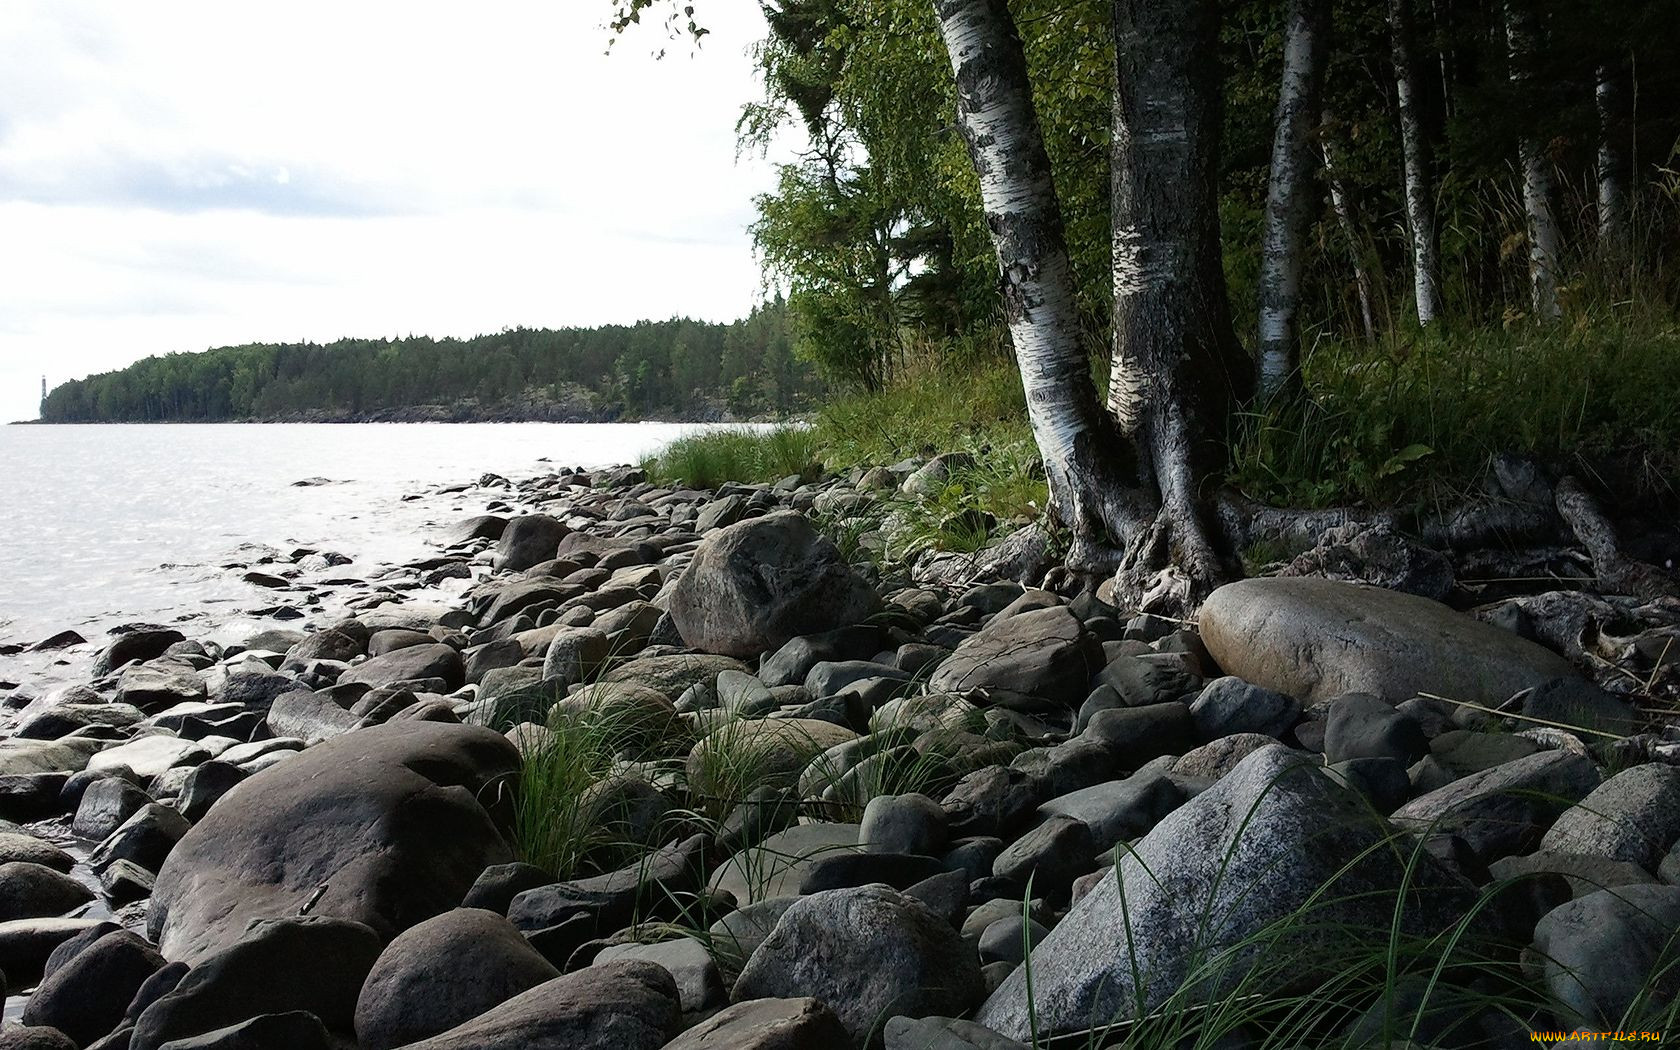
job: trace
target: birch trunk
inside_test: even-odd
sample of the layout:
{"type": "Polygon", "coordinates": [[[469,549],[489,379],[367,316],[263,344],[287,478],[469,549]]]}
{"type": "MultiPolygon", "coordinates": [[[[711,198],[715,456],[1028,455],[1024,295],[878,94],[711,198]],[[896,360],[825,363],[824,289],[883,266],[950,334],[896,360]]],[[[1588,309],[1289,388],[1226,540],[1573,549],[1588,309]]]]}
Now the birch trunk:
{"type": "Polygon", "coordinates": [[[1188,605],[1199,589],[1230,574],[1230,552],[1210,522],[1199,491],[1204,477],[1221,463],[1223,439],[1233,411],[1253,393],[1254,366],[1234,336],[1222,263],[1217,197],[1221,119],[1217,0],[1114,0],[1117,73],[1111,165],[1115,300],[1110,405],[1122,428],[1137,443],[1141,473],[1155,483],[1162,511],[1148,538],[1128,551],[1125,573],[1141,574],[1164,559],[1188,574],[1173,585],[1189,588],[1188,605]]]}
{"type": "Polygon", "coordinates": [[[1301,275],[1307,228],[1314,203],[1319,199],[1313,179],[1312,133],[1321,115],[1320,99],[1328,48],[1330,0],[1291,0],[1285,42],[1284,67],[1277,109],[1265,216],[1259,284],[1259,337],[1258,394],[1265,400],[1299,384],[1300,353],[1298,320],[1301,275]]]}
{"type": "MultiPolygon", "coordinates": [[[[1561,316],[1557,295],[1557,271],[1561,240],[1560,230],[1552,208],[1553,180],[1552,166],[1538,137],[1529,130],[1518,141],[1528,245],[1532,313],[1538,319],[1553,320],[1561,316]]],[[[1519,0],[1509,0],[1504,7],[1511,82],[1520,93],[1532,78],[1531,67],[1538,45],[1538,32],[1532,13],[1520,5],[1519,0]]]]}
{"type": "Polygon", "coordinates": [[[1627,255],[1631,225],[1631,198],[1629,183],[1632,166],[1630,154],[1631,98],[1630,77],[1626,64],[1617,61],[1600,64],[1597,71],[1595,96],[1600,135],[1597,153],[1597,183],[1598,233],[1601,251],[1608,260],[1623,261],[1627,255]]]}
{"type": "Polygon", "coordinates": [[[1389,13],[1393,62],[1395,73],[1404,170],[1404,195],[1413,266],[1414,293],[1419,324],[1426,327],[1435,321],[1439,312],[1439,265],[1435,223],[1430,151],[1422,126],[1418,93],[1420,85],[1411,0],[1390,0],[1389,13]]]}
{"type": "MultiPolygon", "coordinates": [[[[1325,139],[1322,144],[1324,170],[1329,187],[1332,206],[1345,239],[1348,244],[1363,328],[1367,341],[1374,341],[1377,336],[1374,321],[1372,283],[1364,258],[1363,249],[1364,240],[1360,235],[1352,213],[1352,208],[1334,161],[1334,153],[1329,140],[1325,139]]],[[[1328,114],[1323,123],[1331,124],[1328,114]]]]}
{"type": "Polygon", "coordinates": [[[1153,515],[1153,502],[1137,489],[1136,459],[1100,403],[1079,334],[1063,221],[1031,95],[1023,50],[1005,0],[935,0],[934,6],[956,78],[959,126],[979,178],[983,207],[998,259],[1005,313],[1023,383],[1032,430],[1046,468],[1052,513],[1073,532],[1076,560],[1095,557],[1096,548],[1111,539],[1128,542],[1153,515]]]}

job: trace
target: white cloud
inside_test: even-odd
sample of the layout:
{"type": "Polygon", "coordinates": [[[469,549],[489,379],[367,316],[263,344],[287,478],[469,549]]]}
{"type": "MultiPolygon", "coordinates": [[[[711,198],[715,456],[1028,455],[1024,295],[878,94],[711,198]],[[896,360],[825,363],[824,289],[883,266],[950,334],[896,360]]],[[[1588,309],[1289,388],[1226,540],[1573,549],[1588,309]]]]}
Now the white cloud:
{"type": "Polygon", "coordinates": [[[656,27],[640,27],[607,52],[607,1],[439,3],[290,3],[279,7],[180,0],[153,3],[10,0],[0,14],[0,278],[0,419],[32,416],[41,373],[56,381],[120,366],[145,355],[231,343],[420,333],[466,335],[513,325],[591,324],[681,313],[723,320],[746,312],[760,288],[745,231],[753,194],[772,185],[764,162],[735,156],[734,119],[757,91],[746,49],[764,30],[755,4],[719,5],[706,11],[712,33],[698,53],[680,43],[660,62],[651,53],[668,43],[656,27]]]}

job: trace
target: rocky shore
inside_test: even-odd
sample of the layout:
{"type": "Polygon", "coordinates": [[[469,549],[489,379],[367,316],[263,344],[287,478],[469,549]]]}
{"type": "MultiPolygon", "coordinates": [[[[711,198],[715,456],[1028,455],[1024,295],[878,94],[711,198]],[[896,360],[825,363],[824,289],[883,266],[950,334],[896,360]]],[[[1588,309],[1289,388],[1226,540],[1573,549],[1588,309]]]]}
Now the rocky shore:
{"type": "Polygon", "coordinates": [[[89,681],[36,696],[25,682],[0,702],[0,993],[11,990],[2,1048],[554,1050],[1006,1050],[1064,1037],[1080,1047],[1170,1024],[1182,1036],[1150,1045],[1531,1046],[1530,1032],[1622,1029],[1665,1016],[1680,985],[1680,733],[1667,724],[1680,674],[1680,601],[1525,588],[1474,594],[1444,561],[1382,526],[1335,529],[1280,572],[1218,589],[1192,625],[1113,609],[1101,590],[1068,597],[1040,589],[1051,556],[1032,529],[974,557],[931,556],[903,575],[849,560],[820,530],[886,490],[916,491],[937,463],[706,491],[653,487],[634,469],[554,472],[505,489],[506,511],[462,520],[414,577],[471,581],[459,605],[420,605],[371,589],[347,619],[269,630],[229,647],[141,626],[110,638],[89,681]],[[1292,1043],[1289,1003],[1337,996],[1292,1043]]]}

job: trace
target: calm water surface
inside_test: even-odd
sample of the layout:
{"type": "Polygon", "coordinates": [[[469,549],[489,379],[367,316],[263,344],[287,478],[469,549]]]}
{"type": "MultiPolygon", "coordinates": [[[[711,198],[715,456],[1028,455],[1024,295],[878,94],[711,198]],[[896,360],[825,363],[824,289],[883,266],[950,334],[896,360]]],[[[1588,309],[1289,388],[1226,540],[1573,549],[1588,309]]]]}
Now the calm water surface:
{"type": "Polygon", "coordinates": [[[634,461],[673,438],[700,428],[685,424],[532,424],[192,425],[0,426],[0,643],[32,642],[72,628],[95,644],[65,654],[0,657],[0,681],[35,687],[83,668],[112,625],[140,621],[179,625],[187,637],[234,640],[281,622],[252,615],[286,597],[241,581],[242,570],[223,566],[255,560],[254,544],[287,552],[299,547],[338,551],[354,561],[332,573],[368,577],[377,566],[422,556],[438,526],[481,511],[497,490],[440,495],[438,488],[475,480],[486,471],[516,478],[563,466],[593,467],[634,461]],[[293,483],[318,476],[332,484],[296,488],[293,483]]]}

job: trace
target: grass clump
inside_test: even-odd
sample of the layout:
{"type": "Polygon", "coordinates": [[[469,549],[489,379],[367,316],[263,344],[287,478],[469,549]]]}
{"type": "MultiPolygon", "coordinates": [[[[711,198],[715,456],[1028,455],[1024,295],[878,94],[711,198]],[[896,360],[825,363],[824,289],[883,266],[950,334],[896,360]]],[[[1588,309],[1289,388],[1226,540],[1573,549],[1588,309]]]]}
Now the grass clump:
{"type": "Polygon", "coordinates": [[[1463,489],[1473,483],[1491,455],[1507,450],[1549,462],[1611,457],[1630,452],[1647,459],[1651,483],[1680,465],[1680,320],[1655,311],[1586,309],[1565,324],[1409,333],[1376,345],[1322,340],[1307,357],[1302,370],[1308,397],[1301,405],[1265,405],[1242,418],[1232,445],[1230,479],[1253,498],[1280,505],[1316,507],[1355,502],[1390,504],[1425,498],[1438,488],[1463,489]]]}
{"type": "Polygon", "coordinates": [[[715,488],[727,482],[773,482],[792,475],[807,475],[819,457],[818,439],[810,427],[798,423],[767,428],[733,427],[688,435],[675,441],[640,464],[651,480],[661,483],[679,483],[698,488],[715,488]]]}

